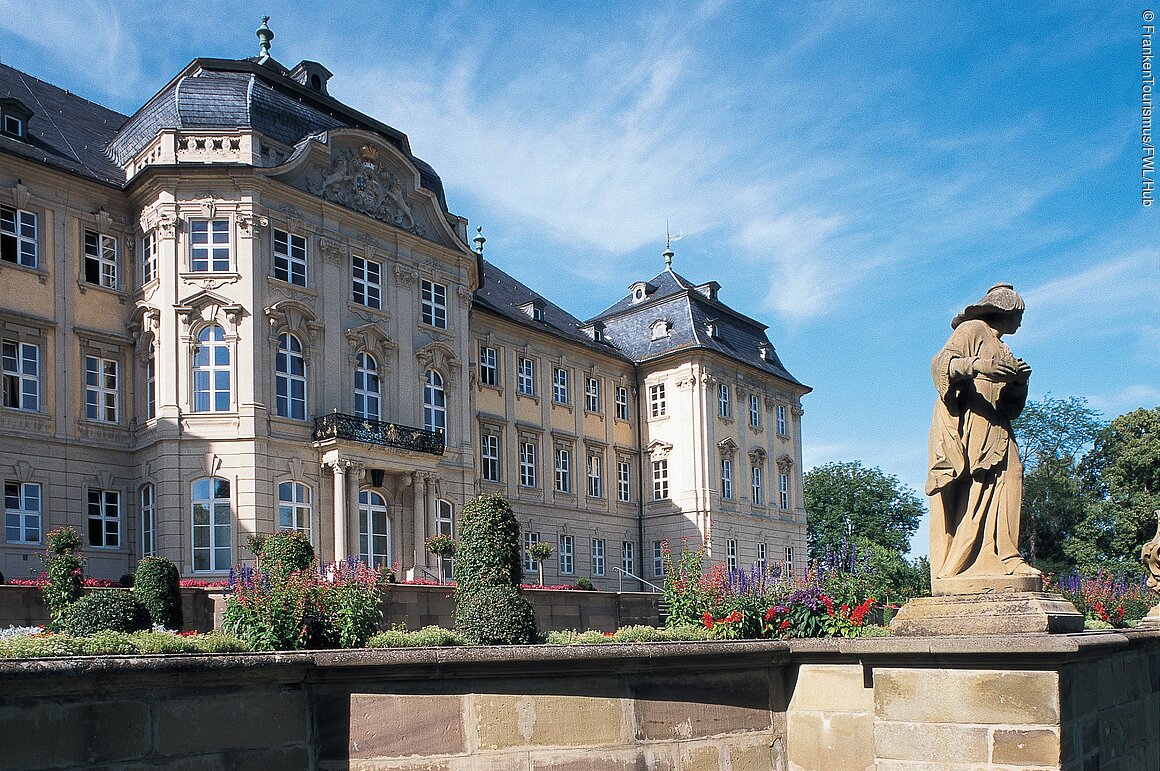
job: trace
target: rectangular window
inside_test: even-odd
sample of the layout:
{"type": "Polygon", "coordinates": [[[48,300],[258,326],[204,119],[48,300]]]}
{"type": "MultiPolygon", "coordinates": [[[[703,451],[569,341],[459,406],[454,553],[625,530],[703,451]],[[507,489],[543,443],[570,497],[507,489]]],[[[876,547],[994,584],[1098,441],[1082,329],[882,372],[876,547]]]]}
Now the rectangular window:
{"type": "Polygon", "coordinates": [[[635,576],[635,544],[632,542],[622,542],[622,570],[627,574],[635,576]]]}
{"type": "Polygon", "coordinates": [[[118,361],[86,355],[86,389],[86,417],[90,420],[113,423],[118,422],[118,361]]]}
{"type": "Polygon", "coordinates": [[[37,217],[34,213],[0,205],[0,260],[31,268],[38,267],[37,217]]]}
{"type": "Polygon", "coordinates": [[[792,546],[785,546],[784,573],[786,577],[791,578],[794,576],[794,554],[792,546]]]}
{"type": "Polygon", "coordinates": [[[653,500],[667,499],[669,497],[668,464],[667,459],[661,459],[652,461],[653,485],[653,500]]]}
{"type": "Polygon", "coordinates": [[[760,419],[761,415],[760,410],[760,396],[756,394],[751,394],[749,398],[749,406],[750,426],[756,428],[760,427],[761,423],[760,419]]]}
{"type": "Polygon", "coordinates": [[[481,439],[481,468],[483,480],[494,482],[500,482],[500,439],[498,435],[492,434],[482,434],[481,439]]]}
{"type": "Polygon", "coordinates": [[[120,499],[118,491],[88,489],[88,532],[90,546],[97,548],[118,548],[120,544],[120,499]]]}
{"type": "Polygon", "coordinates": [[[589,454],[587,461],[587,492],[589,497],[596,498],[603,498],[602,470],[602,456],[595,454],[589,454]]]}
{"type": "Polygon", "coordinates": [[[422,323],[445,330],[448,326],[447,305],[447,287],[441,284],[426,280],[421,280],[421,319],[422,323]]]}
{"type": "Polygon", "coordinates": [[[653,542],[653,577],[664,577],[663,542],[658,540],[653,542]]]}
{"type": "Polygon", "coordinates": [[[3,407],[31,411],[39,411],[39,349],[37,345],[9,340],[2,340],[0,345],[3,379],[3,407]]]}
{"type": "Polygon", "coordinates": [[[631,466],[629,461],[617,461],[617,499],[621,502],[627,502],[631,500],[631,466]]]}
{"type": "Polygon", "coordinates": [[[585,379],[585,408],[588,412],[599,413],[601,410],[601,395],[600,382],[598,378],[589,377],[585,379]]]}
{"type": "Polygon", "coordinates": [[[158,255],[157,234],[155,230],[147,233],[143,236],[141,244],[141,281],[142,285],[148,284],[158,277],[158,255]]]}
{"type": "Polygon", "coordinates": [[[153,556],[156,552],[156,524],[155,501],[155,491],[153,483],[149,483],[140,488],[140,507],[142,556],[153,556]]]}
{"type": "Polygon", "coordinates": [[[521,442],[520,447],[520,485],[526,487],[535,487],[537,483],[536,446],[535,442],[521,442]]]}
{"type": "Polygon", "coordinates": [[[145,374],[146,384],[146,416],[149,421],[156,417],[156,359],[151,345],[150,350],[146,363],[146,370],[145,374]]]}
{"type": "Polygon", "coordinates": [[[779,476],[779,504],[781,509],[787,510],[790,508],[789,501],[789,478],[787,474],[781,473],[779,476]]]}
{"type": "Polygon", "coordinates": [[[495,348],[485,346],[481,346],[479,357],[479,380],[481,384],[496,387],[498,386],[498,354],[495,348]]]}
{"type": "Polygon", "coordinates": [[[620,420],[629,421],[629,412],[628,391],[627,387],[617,386],[615,393],[615,417],[620,420]]]}
{"type": "Polygon", "coordinates": [[[217,477],[199,479],[191,485],[193,571],[198,572],[221,572],[229,570],[232,564],[232,541],[231,488],[229,480],[217,477]]]}
{"type": "Polygon", "coordinates": [[[729,499],[733,498],[732,487],[732,462],[728,459],[722,459],[721,466],[721,492],[722,498],[729,499]]]}
{"type": "Polygon", "coordinates": [[[731,415],[730,388],[728,384],[719,384],[718,404],[719,416],[728,419],[731,415]]]}
{"type": "Polygon", "coordinates": [[[381,263],[354,255],[352,261],[353,301],[358,304],[375,309],[381,309],[382,305],[381,275],[382,271],[381,263]]]}
{"type": "Polygon", "coordinates": [[[5,539],[9,544],[16,543],[36,544],[41,542],[42,524],[42,492],[41,485],[37,483],[13,481],[4,481],[5,539]]]}
{"type": "Polygon", "coordinates": [[[731,571],[736,571],[738,568],[738,550],[737,541],[734,539],[728,539],[726,545],[726,552],[727,569],[731,571]]]}
{"type": "Polygon", "coordinates": [[[765,543],[757,543],[757,562],[763,572],[766,570],[767,564],[767,549],[765,543]]]}
{"type": "Polygon", "coordinates": [[[523,532],[524,542],[524,570],[529,573],[538,569],[537,563],[530,554],[531,547],[540,542],[539,532],[523,532]]]}
{"type": "Polygon", "coordinates": [[[555,491],[566,493],[571,492],[570,461],[570,451],[562,448],[555,449],[555,491]]]}
{"type": "Polygon", "coordinates": [[[570,400],[569,395],[568,370],[561,368],[553,368],[553,402],[560,404],[568,404],[570,400]]]}
{"type": "Polygon", "coordinates": [[[787,422],[786,407],[783,405],[777,405],[776,410],[776,419],[777,433],[782,436],[788,436],[787,429],[787,422]]]}
{"type": "Polygon", "coordinates": [[[762,504],[763,489],[762,474],[762,470],[760,466],[753,466],[751,472],[752,500],[753,504],[758,506],[762,504]]]}
{"type": "Polygon", "coordinates": [[[220,272],[229,271],[231,266],[231,249],[230,224],[228,219],[191,219],[190,224],[190,269],[194,272],[220,272]]]}
{"type": "Polygon", "coordinates": [[[666,404],[665,385],[662,383],[649,386],[650,417],[655,417],[665,416],[667,411],[666,404]]]}
{"type": "Polygon", "coordinates": [[[531,396],[535,394],[535,364],[533,360],[521,357],[518,362],[517,385],[518,393],[531,396]]]}
{"type": "Polygon", "coordinates": [[[289,283],[301,286],[307,286],[307,239],[301,236],[276,229],[273,232],[274,254],[274,278],[289,283]]]}
{"type": "Polygon", "coordinates": [[[605,539],[593,538],[591,542],[591,573],[593,577],[601,577],[605,576],[606,569],[605,550],[605,539]]]}
{"type": "Polygon", "coordinates": [[[113,237],[86,230],[84,234],[84,276],[86,282],[115,290],[118,286],[117,267],[117,240],[113,237]]]}
{"type": "Polygon", "coordinates": [[[574,560],[574,537],[571,535],[560,535],[558,556],[559,564],[559,572],[563,575],[571,575],[575,573],[574,560]]]}

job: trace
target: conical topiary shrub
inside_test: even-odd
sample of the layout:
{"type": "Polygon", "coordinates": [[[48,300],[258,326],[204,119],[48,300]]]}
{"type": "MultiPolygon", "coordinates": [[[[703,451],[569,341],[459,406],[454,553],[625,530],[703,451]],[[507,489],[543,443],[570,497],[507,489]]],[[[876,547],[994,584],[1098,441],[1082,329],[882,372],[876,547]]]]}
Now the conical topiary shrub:
{"type": "Polygon", "coordinates": [[[470,644],[528,644],[537,640],[534,610],[518,588],[523,574],[520,553],[520,529],[508,501],[500,495],[486,495],[475,498],[466,505],[461,516],[456,556],[455,626],[470,644]]]}

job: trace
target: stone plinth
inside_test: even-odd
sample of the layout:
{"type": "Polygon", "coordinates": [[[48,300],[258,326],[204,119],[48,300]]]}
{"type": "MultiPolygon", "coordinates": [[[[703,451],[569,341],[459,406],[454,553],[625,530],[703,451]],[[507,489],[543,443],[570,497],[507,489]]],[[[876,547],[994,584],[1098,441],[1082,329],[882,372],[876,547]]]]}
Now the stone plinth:
{"type": "Polygon", "coordinates": [[[1025,575],[1013,575],[963,576],[948,578],[934,578],[932,584],[933,595],[966,595],[1038,592],[1043,588],[1041,573],[1025,575]]]}
{"type": "Polygon", "coordinates": [[[946,595],[913,599],[902,607],[891,623],[891,634],[901,636],[954,635],[1001,635],[1010,634],[1078,632],[1083,630],[1084,620],[1072,604],[1060,595],[1040,592],[1008,592],[946,595]]]}

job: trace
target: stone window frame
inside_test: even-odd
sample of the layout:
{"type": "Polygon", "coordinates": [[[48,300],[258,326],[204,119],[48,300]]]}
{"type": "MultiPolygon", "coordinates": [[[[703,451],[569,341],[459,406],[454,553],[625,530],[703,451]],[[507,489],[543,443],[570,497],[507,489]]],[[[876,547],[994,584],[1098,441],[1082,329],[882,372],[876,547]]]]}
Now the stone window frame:
{"type": "Polygon", "coordinates": [[[663,578],[665,575],[663,553],[663,540],[653,540],[653,578],[663,578]]]}
{"type": "Polygon", "coordinates": [[[17,545],[38,545],[43,542],[45,517],[44,508],[45,497],[44,492],[45,486],[41,481],[25,478],[31,474],[26,462],[23,474],[19,463],[15,477],[4,479],[4,521],[5,543],[17,545]],[[27,491],[32,488],[36,489],[36,510],[28,508],[28,498],[27,491]],[[35,539],[28,538],[28,534],[31,529],[28,522],[34,516],[36,520],[36,528],[37,535],[35,539]],[[9,493],[9,486],[14,486],[17,507],[9,507],[12,498],[9,493]],[[19,535],[16,539],[9,537],[9,532],[14,528],[19,535]],[[12,517],[16,517],[16,525],[10,525],[8,521],[12,517]]]}
{"type": "Polygon", "coordinates": [[[88,285],[116,291],[121,290],[120,271],[120,239],[101,230],[84,227],[81,234],[82,260],[80,280],[88,285]]]}
{"type": "Polygon", "coordinates": [[[189,483],[190,499],[190,536],[191,572],[199,574],[227,572],[233,566],[233,538],[235,513],[234,498],[235,494],[233,481],[217,473],[213,473],[196,478],[189,483]],[[216,519],[222,502],[225,502],[227,515],[225,525],[229,530],[227,542],[224,546],[217,542],[217,530],[224,525],[216,519]],[[199,504],[208,504],[209,519],[207,524],[201,525],[196,524],[196,511],[199,504]],[[208,528],[208,546],[198,547],[196,535],[198,527],[208,528]],[[208,567],[198,568],[199,551],[208,552],[208,567]],[[208,482],[208,497],[198,497],[197,485],[208,482]],[[216,495],[219,491],[217,483],[219,480],[227,485],[228,496],[223,498],[216,495]],[[219,563],[219,554],[224,548],[227,552],[224,565],[219,563]]]}
{"type": "Polygon", "coordinates": [[[756,393],[749,393],[749,426],[753,429],[760,429],[762,425],[761,416],[761,402],[760,395],[756,393]]]}
{"type": "Polygon", "coordinates": [[[88,486],[86,493],[86,530],[89,548],[104,551],[114,551],[123,549],[123,538],[122,515],[124,511],[122,503],[122,491],[111,488],[111,478],[96,482],[97,486],[88,486]],[[100,533],[99,543],[95,542],[93,537],[96,532],[100,533]]]}
{"type": "Polygon", "coordinates": [[[420,290],[420,323],[433,328],[445,330],[449,328],[449,318],[448,285],[431,279],[421,278],[419,282],[420,290]]]}
{"type": "Polygon", "coordinates": [[[629,541],[622,541],[622,563],[621,568],[627,574],[635,576],[635,542],[629,541]]]}
{"type": "Polygon", "coordinates": [[[311,272],[309,268],[310,248],[310,237],[303,235],[290,228],[273,227],[271,234],[271,274],[274,279],[296,287],[309,288],[311,272]],[[280,259],[285,264],[280,268],[279,264],[280,259]],[[280,252],[280,241],[283,248],[280,252]],[[301,271],[295,271],[296,266],[301,271]]]}
{"type": "Polygon", "coordinates": [[[563,405],[570,405],[570,372],[568,368],[562,365],[553,367],[553,381],[552,392],[554,404],[563,405]]]}
{"type": "Polygon", "coordinates": [[[593,499],[604,499],[604,487],[603,483],[604,473],[604,462],[605,452],[603,448],[597,447],[588,447],[586,453],[586,485],[587,497],[593,499]]]}
{"type": "Polygon", "coordinates": [[[315,495],[313,486],[303,480],[294,478],[275,482],[275,497],[278,515],[276,525],[279,532],[304,532],[309,539],[313,536],[314,506],[315,495]],[[288,512],[290,516],[290,526],[285,525],[284,516],[288,512]],[[300,526],[300,517],[304,512],[305,518],[305,527],[300,526]],[[284,497],[283,492],[289,492],[289,497],[284,497]],[[305,491],[305,496],[300,497],[299,493],[305,491]]]}
{"type": "Polygon", "coordinates": [[[665,383],[661,382],[648,385],[649,393],[649,418],[652,419],[662,418],[667,416],[667,401],[665,383]]]}
{"type": "Polygon", "coordinates": [[[601,382],[600,377],[585,375],[585,410],[588,412],[598,414],[602,412],[602,405],[601,382]]]}
{"type": "Polygon", "coordinates": [[[7,336],[7,329],[0,332],[3,336],[0,340],[0,373],[5,398],[9,393],[9,382],[14,384],[15,403],[6,404],[0,403],[6,409],[35,414],[43,414],[44,366],[43,345],[39,342],[27,341],[16,335],[7,336]],[[35,375],[30,375],[24,372],[24,367],[29,360],[25,349],[35,350],[35,375]],[[35,384],[31,395],[35,400],[35,407],[25,406],[25,381],[35,384]],[[7,346],[12,346],[12,356],[3,355],[7,346]]]}
{"type": "Polygon", "coordinates": [[[629,392],[627,386],[621,385],[617,385],[615,393],[615,419],[627,422],[630,420],[629,397],[629,392]]]}
{"type": "Polygon", "coordinates": [[[107,357],[100,353],[82,350],[84,365],[85,421],[117,425],[121,423],[122,413],[121,407],[122,403],[121,390],[123,382],[121,360],[116,357],[107,357]],[[111,372],[112,386],[108,385],[107,379],[111,372]]]}
{"type": "Polygon", "coordinates": [[[494,388],[500,388],[499,374],[500,370],[500,360],[498,347],[480,342],[479,347],[478,372],[478,382],[482,385],[494,388]]]}
{"type": "MultiPolygon", "coordinates": [[[[81,367],[85,374],[79,381],[82,408],[78,414],[78,421],[91,424],[98,424],[106,426],[125,426],[127,418],[126,411],[122,408],[129,403],[126,397],[128,379],[124,374],[126,370],[126,361],[131,359],[127,354],[133,343],[131,338],[118,336],[96,330],[78,328],[77,333],[81,367]],[[88,412],[88,395],[91,387],[88,381],[88,358],[93,358],[116,364],[116,414],[115,419],[109,420],[102,417],[91,418],[88,412]]],[[[107,391],[107,387],[101,387],[100,393],[107,391]]]]}
{"type": "Polygon", "coordinates": [[[606,539],[599,537],[593,537],[591,540],[591,573],[592,577],[602,577],[606,576],[606,539]]]}
{"type": "Polygon", "coordinates": [[[554,492],[569,495],[574,494],[574,488],[572,482],[572,465],[571,461],[573,450],[569,444],[556,442],[553,449],[554,487],[554,492]]]}
{"type": "Polygon", "coordinates": [[[784,567],[784,575],[788,578],[792,578],[794,574],[794,547],[791,545],[786,545],[784,551],[785,558],[783,563],[784,567]]]}
{"type": "Polygon", "coordinates": [[[767,544],[764,542],[758,542],[756,545],[756,564],[759,565],[762,572],[765,572],[768,563],[767,548],[767,544]]]}
{"type": "Polygon", "coordinates": [[[360,254],[352,253],[350,262],[351,270],[351,301],[357,305],[379,311],[383,310],[383,273],[384,263],[372,257],[360,254]],[[375,268],[376,279],[372,280],[370,276],[372,264],[375,268]],[[358,262],[362,263],[360,279],[358,262]],[[360,300],[360,285],[362,296],[360,300]]]}
{"type": "Polygon", "coordinates": [[[627,503],[631,502],[631,479],[632,461],[628,459],[618,456],[617,461],[617,501],[621,503],[627,503]],[[621,472],[625,472],[623,479],[621,472]]]}
{"type": "Polygon", "coordinates": [[[277,333],[274,373],[275,393],[275,406],[274,413],[276,417],[292,420],[306,421],[310,420],[310,371],[308,349],[307,345],[300,335],[289,329],[280,329],[277,333]],[[296,399],[293,393],[294,384],[301,384],[302,392],[300,400],[296,399]],[[294,360],[301,360],[301,374],[295,373],[293,365],[294,360]],[[301,415],[294,414],[296,401],[301,401],[301,415]],[[293,342],[297,344],[297,351],[292,348],[293,342]],[[287,362],[284,369],[282,365],[283,361],[287,362]],[[284,396],[279,390],[285,390],[284,396]],[[283,346],[284,339],[287,345],[283,346]]]}
{"type": "Polygon", "coordinates": [[[729,571],[735,571],[739,569],[738,546],[737,539],[731,538],[726,540],[726,566],[729,571]]]}
{"type": "Polygon", "coordinates": [[[237,353],[238,334],[232,334],[220,320],[214,319],[196,325],[191,337],[188,373],[190,378],[188,406],[190,414],[205,415],[218,415],[236,413],[238,400],[237,389],[238,358],[237,353]],[[229,363],[223,368],[214,361],[215,357],[210,355],[208,364],[200,367],[196,362],[198,351],[202,346],[201,334],[214,327],[222,330],[222,339],[205,341],[212,350],[220,345],[226,348],[229,355],[229,363]],[[209,373],[208,406],[203,410],[197,409],[197,374],[200,370],[209,373]],[[219,392],[215,375],[218,371],[226,371],[229,376],[227,409],[216,409],[217,400],[216,396],[219,392]]]}
{"type": "Polygon", "coordinates": [[[359,557],[370,567],[388,567],[392,564],[393,552],[394,524],[392,520],[390,503],[382,493],[376,490],[364,488],[358,491],[359,557]],[[385,532],[380,533],[375,526],[375,517],[381,513],[385,532]],[[376,542],[386,542],[386,553],[375,551],[376,542]],[[372,500],[372,496],[383,503],[380,504],[372,500]],[[366,549],[362,549],[365,541],[366,549]]]}
{"type": "Polygon", "coordinates": [[[730,387],[729,384],[721,383],[718,387],[718,417],[728,420],[732,418],[730,387]]]}
{"type": "Polygon", "coordinates": [[[355,352],[352,388],[354,416],[364,419],[382,421],[382,367],[373,352],[361,348],[355,352]],[[368,378],[373,378],[377,384],[377,388],[373,390],[366,387],[368,378]],[[372,414],[366,407],[369,400],[374,400],[375,408],[372,414]],[[363,402],[363,408],[360,413],[359,405],[360,397],[363,402]],[[370,367],[362,362],[371,362],[370,367]],[[363,386],[360,388],[360,377],[363,386]]]}
{"type": "Polygon", "coordinates": [[[776,420],[776,433],[780,436],[785,437],[789,437],[788,428],[787,407],[783,404],[777,404],[775,408],[776,420]]]}
{"type": "Polygon", "coordinates": [[[517,394],[520,395],[534,398],[536,395],[536,360],[530,356],[524,355],[517,358],[517,394]]]}
{"type": "Polygon", "coordinates": [[[539,487],[538,458],[538,449],[540,442],[540,437],[521,433],[519,438],[518,459],[519,473],[518,482],[520,487],[532,489],[539,487]]]}
{"type": "Polygon", "coordinates": [[[721,497],[726,500],[733,500],[733,492],[732,488],[733,478],[732,468],[733,462],[731,457],[721,457],[721,472],[720,476],[721,482],[721,497]]]}
{"type": "Polygon", "coordinates": [[[558,536],[558,569],[560,575],[575,575],[575,539],[573,535],[566,533],[560,533],[558,536]]]}
{"type": "Polygon", "coordinates": [[[752,504],[755,506],[763,506],[763,470],[761,465],[755,463],[751,465],[751,484],[752,504]]]}
{"type": "Polygon", "coordinates": [[[502,451],[503,445],[501,427],[486,423],[480,423],[480,473],[482,482],[502,483],[503,477],[502,451]],[[490,450],[494,454],[488,454],[490,450]]]}
{"type": "Polygon", "coordinates": [[[140,284],[142,288],[154,282],[159,280],[159,237],[157,228],[150,228],[141,235],[140,284]]]}
{"type": "Polygon", "coordinates": [[[186,272],[198,276],[237,273],[237,251],[238,241],[232,215],[221,216],[215,212],[209,211],[195,216],[187,216],[185,234],[188,240],[186,246],[186,272]],[[225,267],[219,267],[215,251],[224,245],[227,254],[225,267]],[[196,243],[198,226],[205,222],[205,245],[196,243]],[[215,237],[218,233],[217,223],[224,223],[222,230],[227,238],[224,242],[216,241],[215,237]],[[198,248],[205,250],[204,257],[197,257],[198,248]],[[205,262],[205,268],[196,267],[201,260],[205,262]]]}
{"type": "Polygon", "coordinates": [[[652,472],[653,492],[652,501],[670,500],[668,457],[663,458],[653,458],[651,464],[652,472]]]}
{"type": "Polygon", "coordinates": [[[533,559],[530,553],[531,546],[539,543],[541,539],[539,531],[533,531],[525,529],[522,533],[523,546],[524,570],[527,572],[537,571],[537,561],[533,559]]]}
{"type": "Polygon", "coordinates": [[[445,444],[448,431],[448,401],[449,379],[437,367],[429,366],[424,370],[422,387],[423,399],[423,425],[425,430],[443,433],[445,444]]]}
{"type": "Polygon", "coordinates": [[[154,482],[148,481],[139,486],[137,496],[141,543],[141,556],[155,556],[157,552],[156,539],[157,532],[156,503],[156,486],[154,482]]]}
{"type": "MultiPolygon", "coordinates": [[[[42,250],[41,246],[42,235],[41,220],[42,210],[33,209],[28,206],[29,200],[22,203],[17,202],[12,205],[0,202],[0,255],[4,253],[3,244],[7,242],[12,252],[13,259],[0,258],[0,266],[11,266],[39,272],[43,271],[41,258],[42,250]],[[23,261],[23,256],[29,252],[21,247],[26,244],[31,245],[31,256],[33,264],[28,264],[23,261]],[[27,222],[22,222],[26,217],[31,218],[32,236],[25,235],[21,231],[27,226],[27,222]],[[5,226],[5,210],[10,213],[11,225],[5,226]]],[[[28,198],[26,190],[24,196],[13,196],[28,198]]]]}

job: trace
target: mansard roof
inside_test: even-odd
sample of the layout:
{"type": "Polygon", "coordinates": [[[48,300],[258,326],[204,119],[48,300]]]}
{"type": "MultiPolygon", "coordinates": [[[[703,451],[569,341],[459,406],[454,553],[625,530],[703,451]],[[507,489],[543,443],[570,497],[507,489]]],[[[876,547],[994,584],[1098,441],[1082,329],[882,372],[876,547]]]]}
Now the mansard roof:
{"type": "Polygon", "coordinates": [[[6,65],[0,62],[0,99],[16,99],[31,112],[23,140],[0,133],[0,151],[19,156],[103,183],[122,186],[126,175],[105,153],[105,148],[127,117],[6,65]]]}
{"type": "Polygon", "coordinates": [[[488,261],[483,259],[483,284],[474,294],[474,304],[478,307],[492,312],[526,327],[533,328],[618,358],[625,358],[623,354],[607,342],[599,342],[583,330],[584,323],[546,298],[512,277],[488,261]],[[542,309],[542,320],[535,320],[525,308],[538,303],[542,309]]]}
{"type": "Polygon", "coordinates": [[[445,212],[447,205],[442,182],[431,166],[412,154],[405,134],[343,104],[327,94],[296,81],[284,66],[268,58],[235,60],[207,58],[197,58],[131,117],[109,148],[113,158],[123,164],[136,154],[162,129],[251,129],[284,146],[294,147],[311,136],[335,128],[358,128],[376,133],[404,153],[419,169],[423,186],[435,193],[445,212]]]}
{"type": "Polygon", "coordinates": [[[593,318],[589,323],[603,323],[607,339],[632,360],[640,364],[682,351],[708,350],[808,389],[789,373],[780,360],[766,334],[767,326],[729,307],[716,298],[717,285],[713,283],[698,285],[668,268],[646,282],[635,282],[632,288],[645,287],[645,297],[637,299],[634,290],[593,318]],[[660,321],[668,329],[653,330],[660,321]]]}

